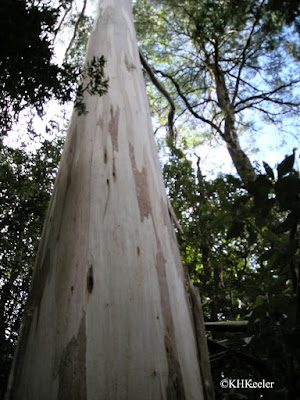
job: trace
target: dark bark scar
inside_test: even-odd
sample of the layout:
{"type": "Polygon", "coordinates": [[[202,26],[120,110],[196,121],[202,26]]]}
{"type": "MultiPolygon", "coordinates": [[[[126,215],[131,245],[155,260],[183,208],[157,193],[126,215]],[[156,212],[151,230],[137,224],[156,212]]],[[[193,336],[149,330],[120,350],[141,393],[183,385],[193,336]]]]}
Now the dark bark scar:
{"type": "Polygon", "coordinates": [[[108,192],[106,201],[105,206],[103,217],[103,221],[104,220],[107,210],[109,200],[110,194],[110,182],[108,178],[106,182],[107,184],[107,186],[108,192]]]}
{"type": "Polygon", "coordinates": [[[92,293],[94,285],[93,268],[93,266],[91,265],[88,272],[87,279],[87,289],[90,294],[92,293]]]}

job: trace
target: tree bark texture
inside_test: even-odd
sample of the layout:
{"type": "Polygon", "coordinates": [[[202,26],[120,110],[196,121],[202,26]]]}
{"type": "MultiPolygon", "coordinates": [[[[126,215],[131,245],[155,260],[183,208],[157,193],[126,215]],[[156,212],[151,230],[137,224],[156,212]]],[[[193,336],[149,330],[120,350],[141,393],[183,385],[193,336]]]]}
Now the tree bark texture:
{"type": "Polygon", "coordinates": [[[136,42],[130,0],[100,0],[95,26],[88,43],[87,58],[104,55],[107,61],[105,74],[109,79],[108,93],[103,96],[85,96],[88,115],[73,114],[43,232],[32,283],[5,400],[114,400],[203,399],[203,389],[193,323],[185,288],[184,275],[176,239],[169,217],[166,195],[154,140],[149,109],[136,42]]]}

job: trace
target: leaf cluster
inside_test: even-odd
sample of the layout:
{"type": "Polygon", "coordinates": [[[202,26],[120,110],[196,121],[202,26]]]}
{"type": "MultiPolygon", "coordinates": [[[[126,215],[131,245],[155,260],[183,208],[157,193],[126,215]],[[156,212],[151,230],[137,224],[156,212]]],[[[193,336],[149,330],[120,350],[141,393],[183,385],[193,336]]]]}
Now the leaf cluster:
{"type": "Polygon", "coordinates": [[[105,78],[104,72],[104,68],[106,61],[104,56],[96,57],[94,56],[83,68],[81,74],[81,81],[78,86],[77,90],[77,94],[74,107],[77,111],[79,115],[87,114],[86,106],[84,102],[84,93],[86,92],[90,95],[97,95],[101,96],[107,92],[108,88],[108,79],[105,78]]]}

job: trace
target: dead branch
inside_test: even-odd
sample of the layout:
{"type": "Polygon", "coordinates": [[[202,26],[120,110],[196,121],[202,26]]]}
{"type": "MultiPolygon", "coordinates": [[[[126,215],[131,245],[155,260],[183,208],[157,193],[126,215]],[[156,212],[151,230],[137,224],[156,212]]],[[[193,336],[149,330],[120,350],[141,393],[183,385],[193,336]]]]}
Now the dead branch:
{"type": "Polygon", "coordinates": [[[192,305],[192,310],[193,314],[196,333],[198,352],[200,363],[201,372],[203,377],[205,392],[205,396],[206,400],[215,400],[214,387],[212,378],[211,371],[208,348],[204,323],[204,319],[202,309],[200,296],[199,291],[195,287],[192,282],[187,271],[186,272],[186,277],[187,283],[192,305]]]}

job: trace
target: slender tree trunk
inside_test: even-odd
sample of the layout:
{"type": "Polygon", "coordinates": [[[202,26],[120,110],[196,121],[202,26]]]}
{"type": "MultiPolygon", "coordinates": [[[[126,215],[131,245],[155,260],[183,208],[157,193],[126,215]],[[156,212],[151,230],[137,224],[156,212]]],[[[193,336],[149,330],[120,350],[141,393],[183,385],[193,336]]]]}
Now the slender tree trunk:
{"type": "Polygon", "coordinates": [[[206,66],[213,80],[215,81],[218,104],[225,118],[225,125],[223,134],[221,136],[225,142],[232,161],[240,177],[248,189],[249,182],[253,182],[256,178],[256,173],[248,157],[241,147],[235,124],[235,115],[234,106],[230,99],[229,92],[226,83],[224,73],[219,64],[219,52],[218,43],[215,41],[214,46],[213,62],[211,62],[210,57],[205,48],[204,43],[202,44],[201,48],[205,55],[206,61],[206,66]]]}
{"type": "Polygon", "coordinates": [[[233,163],[240,177],[246,186],[247,188],[250,182],[256,180],[256,173],[248,157],[241,147],[235,125],[235,115],[234,108],[231,102],[226,84],[224,75],[220,68],[216,67],[214,71],[214,75],[216,83],[217,94],[219,107],[221,108],[225,118],[225,126],[224,133],[222,137],[225,142],[233,163]]]}
{"type": "Polygon", "coordinates": [[[106,72],[109,79],[109,92],[101,97],[85,97],[88,113],[85,117],[73,114],[40,245],[34,275],[6,396],[6,400],[114,400],[203,399],[203,388],[194,327],[185,288],[184,276],[176,239],[169,217],[166,196],[152,130],[150,115],[139,58],[131,10],[131,0],[100,0],[95,26],[88,45],[87,58],[104,55],[107,61],[106,72]]]}

